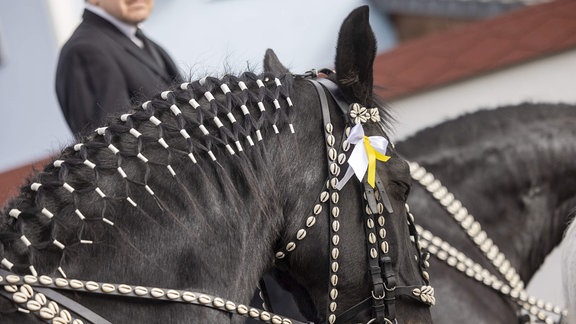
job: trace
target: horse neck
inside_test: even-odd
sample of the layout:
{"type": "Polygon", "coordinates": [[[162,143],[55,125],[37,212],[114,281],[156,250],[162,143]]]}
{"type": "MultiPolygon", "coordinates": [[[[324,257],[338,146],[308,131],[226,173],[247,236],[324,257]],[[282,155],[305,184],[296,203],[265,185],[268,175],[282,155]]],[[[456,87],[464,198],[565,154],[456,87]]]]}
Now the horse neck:
{"type": "MultiPolygon", "coordinates": [[[[573,176],[576,172],[576,165],[572,162],[576,156],[576,147],[572,144],[574,136],[572,129],[558,124],[555,120],[550,122],[543,122],[518,130],[512,127],[504,131],[495,139],[482,139],[469,142],[466,147],[438,147],[437,153],[414,158],[424,164],[463,204],[500,248],[520,273],[523,280],[527,282],[544,261],[545,258],[561,240],[572,206],[576,203],[573,176]]],[[[487,134],[493,130],[486,130],[487,134]]]]}
{"type": "MultiPolygon", "coordinates": [[[[192,289],[247,303],[261,274],[272,264],[274,243],[282,223],[281,201],[278,197],[277,176],[276,170],[289,161],[267,147],[276,147],[274,130],[268,124],[262,127],[263,140],[259,143],[251,129],[255,144],[252,148],[244,141],[245,151],[232,154],[223,147],[192,137],[205,146],[205,151],[195,151],[193,162],[174,118],[179,105],[183,115],[193,107],[183,108],[178,98],[186,91],[177,91],[171,95],[165,93],[146,109],[156,109],[157,122],[149,121],[150,114],[139,109],[129,116],[111,122],[108,127],[88,137],[83,144],[66,149],[57,166],[51,165],[31,181],[20,196],[5,208],[2,232],[16,233],[15,238],[23,234],[32,241],[35,251],[25,248],[19,240],[12,250],[4,250],[4,256],[16,263],[26,263],[29,259],[40,274],[66,275],[70,278],[171,288],[192,289]],[[169,153],[158,142],[161,135],[174,150],[169,153]],[[8,215],[14,208],[21,213],[18,219],[8,215]],[[161,132],[157,120],[165,124],[172,123],[161,132]],[[115,151],[130,152],[121,158],[115,151]],[[71,194],[65,185],[75,189],[71,194]],[[43,208],[50,212],[47,218],[43,208]],[[141,139],[148,136],[154,140],[141,139]]],[[[278,117],[278,128],[289,134],[287,122],[278,117]]],[[[219,130],[205,122],[209,131],[217,134],[219,130]]],[[[275,111],[269,99],[264,105],[275,111]]],[[[197,98],[203,106],[209,99],[197,98]]],[[[288,108],[283,101],[282,109],[288,108]]]]}

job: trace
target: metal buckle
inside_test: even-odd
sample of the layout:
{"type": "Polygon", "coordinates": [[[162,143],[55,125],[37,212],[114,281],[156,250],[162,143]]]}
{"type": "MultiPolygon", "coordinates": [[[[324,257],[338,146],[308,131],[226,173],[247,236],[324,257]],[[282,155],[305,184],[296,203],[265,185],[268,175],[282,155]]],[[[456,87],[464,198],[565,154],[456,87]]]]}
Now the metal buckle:
{"type": "Polygon", "coordinates": [[[390,292],[394,292],[397,286],[396,285],[391,288],[388,288],[385,282],[383,282],[383,285],[386,291],[390,292]]]}
{"type": "MultiPolygon", "coordinates": [[[[384,318],[386,324],[398,324],[397,319],[394,319],[394,321],[392,321],[386,318],[384,318]]],[[[371,324],[375,322],[376,320],[376,318],[374,318],[370,320],[365,324],[371,324]]]]}
{"type": "MultiPolygon", "coordinates": [[[[373,298],[373,299],[377,300],[381,300],[385,298],[385,294],[384,290],[381,296],[375,296],[374,291],[373,289],[371,292],[371,294],[373,298]]],[[[384,284],[385,290],[386,288],[384,284]]]]}

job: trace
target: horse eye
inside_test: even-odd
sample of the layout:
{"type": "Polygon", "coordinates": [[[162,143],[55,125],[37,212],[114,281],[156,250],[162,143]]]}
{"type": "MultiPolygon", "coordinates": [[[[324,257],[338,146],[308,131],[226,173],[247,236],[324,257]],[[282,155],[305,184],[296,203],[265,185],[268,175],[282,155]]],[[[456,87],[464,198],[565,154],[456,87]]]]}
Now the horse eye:
{"type": "Polygon", "coordinates": [[[407,183],[402,181],[394,180],[390,180],[392,181],[390,182],[394,184],[394,192],[397,196],[397,198],[401,199],[404,201],[406,201],[410,192],[411,188],[410,184],[407,183]]]}

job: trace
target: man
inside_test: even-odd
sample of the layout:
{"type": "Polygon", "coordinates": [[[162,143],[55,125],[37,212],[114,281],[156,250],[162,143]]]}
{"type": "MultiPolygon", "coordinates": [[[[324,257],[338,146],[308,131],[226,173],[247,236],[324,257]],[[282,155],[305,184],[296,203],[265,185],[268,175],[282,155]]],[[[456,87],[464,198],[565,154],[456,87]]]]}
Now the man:
{"type": "Polygon", "coordinates": [[[56,75],[56,92],[64,116],[70,128],[75,135],[87,134],[102,124],[104,118],[112,113],[127,111],[138,100],[149,98],[182,79],[174,62],[162,48],[142,35],[138,25],[149,17],[154,5],[154,0],[86,0],[83,20],[63,47],[60,54],[56,75]]]}

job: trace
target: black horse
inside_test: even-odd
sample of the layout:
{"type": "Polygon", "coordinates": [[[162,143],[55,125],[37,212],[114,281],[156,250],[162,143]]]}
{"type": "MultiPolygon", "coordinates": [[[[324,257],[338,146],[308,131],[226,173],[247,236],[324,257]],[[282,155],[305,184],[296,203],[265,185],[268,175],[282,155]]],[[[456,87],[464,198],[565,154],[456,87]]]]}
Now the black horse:
{"type": "MultiPolygon", "coordinates": [[[[431,322],[429,306],[434,300],[422,256],[409,239],[415,234],[405,206],[410,184],[409,165],[389,146],[384,156],[368,164],[377,171],[372,184],[351,180],[339,191],[338,181],[346,169],[351,125],[382,141],[386,136],[382,123],[387,115],[372,94],[372,66],[375,54],[375,40],[368,21],[368,7],[353,11],[344,21],[339,34],[335,66],[338,72],[321,81],[311,80],[316,74],[292,75],[269,50],[264,61],[267,72],[260,75],[248,72],[239,76],[209,77],[175,86],[123,115],[110,118],[105,125],[73,146],[66,148],[56,160],[34,176],[3,209],[0,225],[0,258],[3,286],[0,307],[2,323],[32,322],[36,317],[55,322],[136,323],[161,322],[178,323],[240,323],[244,316],[272,323],[290,323],[290,319],[246,306],[262,275],[276,264],[300,290],[295,297],[314,321],[331,323],[345,321],[382,323],[397,320],[403,323],[431,322]]],[[[372,152],[371,139],[355,146],[372,152]]]]}
{"type": "Polygon", "coordinates": [[[430,272],[437,291],[438,305],[432,309],[433,321],[440,323],[519,323],[520,303],[528,305],[534,319],[551,321],[559,318],[559,310],[547,305],[531,299],[522,291],[522,282],[528,283],[548,255],[559,243],[570,219],[576,202],[576,106],[562,104],[527,104],[476,112],[419,132],[395,146],[403,157],[422,166],[441,182],[436,181],[416,165],[412,174],[428,188],[414,184],[409,200],[410,207],[422,227],[431,232],[421,236],[431,241],[427,246],[443,259],[432,258],[430,272]],[[490,262],[473,239],[493,258],[490,262]],[[443,240],[432,239],[431,233],[443,240]],[[465,257],[451,247],[465,253],[465,257]],[[468,210],[463,210],[455,200],[468,210]]]}

